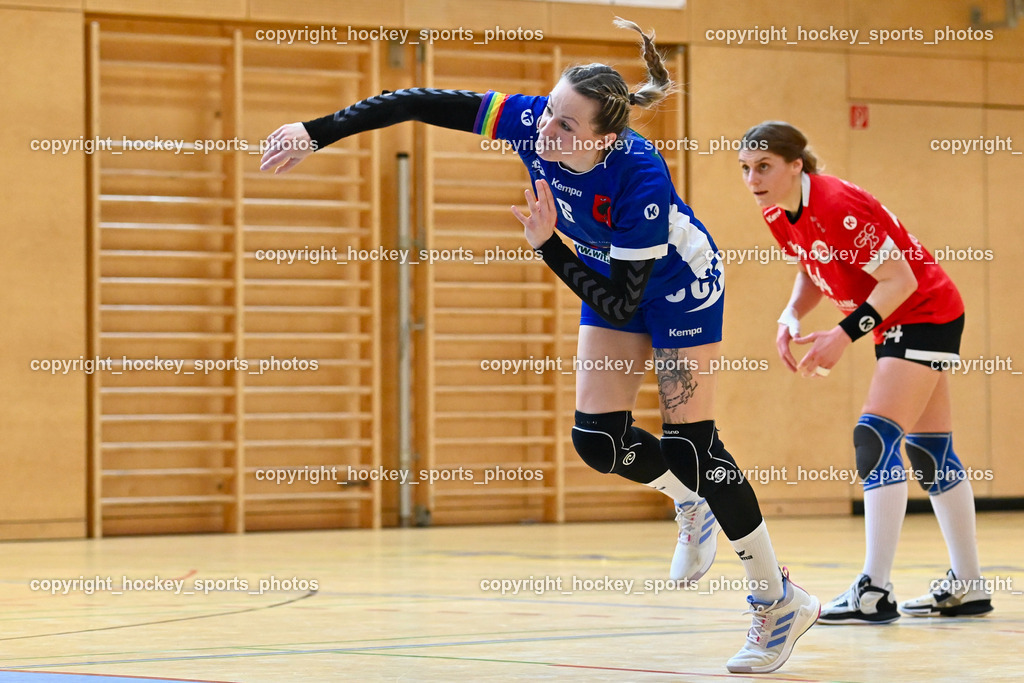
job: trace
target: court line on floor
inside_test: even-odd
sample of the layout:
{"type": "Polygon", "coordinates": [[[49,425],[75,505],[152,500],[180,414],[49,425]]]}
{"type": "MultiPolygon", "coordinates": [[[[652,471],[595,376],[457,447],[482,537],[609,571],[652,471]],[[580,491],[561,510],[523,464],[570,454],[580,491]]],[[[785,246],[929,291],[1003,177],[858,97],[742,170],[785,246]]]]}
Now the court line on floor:
{"type": "Polygon", "coordinates": [[[137,627],[170,623],[234,615],[280,607],[300,601],[315,595],[317,591],[310,591],[305,594],[282,602],[236,610],[216,613],[197,615],[192,615],[184,617],[110,626],[42,634],[33,634],[0,638],[0,642],[14,641],[21,640],[98,632],[137,627]]]}

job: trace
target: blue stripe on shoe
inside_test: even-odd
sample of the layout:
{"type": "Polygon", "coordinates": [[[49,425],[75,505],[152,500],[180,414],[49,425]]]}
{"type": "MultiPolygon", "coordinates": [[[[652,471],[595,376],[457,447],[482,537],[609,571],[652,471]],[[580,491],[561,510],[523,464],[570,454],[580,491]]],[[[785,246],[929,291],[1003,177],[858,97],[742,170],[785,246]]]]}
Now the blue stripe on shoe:
{"type": "Polygon", "coordinates": [[[792,611],[777,621],[777,625],[781,625],[791,619],[795,616],[795,611],[792,611]]]}
{"type": "Polygon", "coordinates": [[[766,646],[767,650],[773,648],[785,642],[786,637],[784,636],[768,642],[766,646]]]}

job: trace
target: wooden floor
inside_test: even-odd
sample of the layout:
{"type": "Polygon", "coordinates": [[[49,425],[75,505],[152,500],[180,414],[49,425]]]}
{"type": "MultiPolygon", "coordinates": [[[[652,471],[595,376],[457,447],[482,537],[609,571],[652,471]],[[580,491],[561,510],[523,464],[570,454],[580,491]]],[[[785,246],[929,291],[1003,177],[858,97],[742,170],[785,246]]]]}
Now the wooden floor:
{"type": "MultiPolygon", "coordinates": [[[[729,675],[724,663],[742,644],[750,622],[745,607],[741,568],[722,535],[716,563],[696,590],[655,593],[646,582],[665,578],[674,541],[674,522],[453,528],[159,537],[3,544],[1,681],[64,682],[119,676],[214,681],[487,681],[572,679],[590,681],[716,681],[724,678],[772,681],[1018,681],[1024,664],[1020,643],[1024,632],[1024,545],[1017,536],[1024,514],[980,515],[979,539],[986,578],[1002,581],[994,597],[996,611],[982,619],[902,619],[891,626],[816,626],[803,637],[787,665],[773,674],[751,677],[729,675]],[[65,595],[52,595],[33,580],[90,579],[100,587],[87,596],[83,582],[65,595]],[[482,582],[535,580],[518,594],[482,589],[482,582]],[[599,579],[633,581],[632,586],[582,586],[573,582],[599,579]],[[142,590],[123,590],[125,579],[153,584],[142,590]],[[169,584],[153,585],[156,578],[181,580],[179,593],[169,584]],[[287,584],[258,589],[272,577],[287,584]],[[203,595],[202,586],[220,587],[203,595]]],[[[794,580],[826,601],[846,588],[861,568],[863,535],[861,518],[769,519],[775,547],[794,580]]],[[[907,518],[893,579],[898,600],[924,593],[930,580],[942,576],[949,565],[933,516],[917,515],[907,518]]]]}

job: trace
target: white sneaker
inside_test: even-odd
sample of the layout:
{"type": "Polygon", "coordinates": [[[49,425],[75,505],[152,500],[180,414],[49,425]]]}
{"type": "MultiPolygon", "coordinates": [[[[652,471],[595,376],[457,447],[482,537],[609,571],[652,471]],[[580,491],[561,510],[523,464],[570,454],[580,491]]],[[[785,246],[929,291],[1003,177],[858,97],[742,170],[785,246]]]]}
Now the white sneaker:
{"type": "Polygon", "coordinates": [[[893,595],[893,587],[891,583],[883,587],[872,585],[870,577],[865,574],[860,574],[848,590],[823,606],[819,620],[823,624],[886,624],[894,622],[900,617],[893,595]]]}
{"type": "Polygon", "coordinates": [[[899,604],[898,611],[904,615],[917,617],[940,616],[954,617],[965,616],[982,616],[992,611],[991,594],[988,590],[983,579],[971,580],[959,580],[950,568],[944,579],[932,582],[934,590],[918,598],[905,601],[899,604]]]}
{"type": "Polygon", "coordinates": [[[780,668],[788,659],[796,642],[817,620],[821,605],[818,599],[790,581],[787,570],[782,569],[784,596],[772,604],[758,602],[752,595],[747,598],[750,608],[747,613],[753,613],[753,622],[747,634],[747,641],[741,650],[727,662],[727,669],[734,673],[768,673],[780,668]]]}
{"type": "Polygon", "coordinates": [[[709,570],[715,558],[717,549],[717,536],[721,528],[705,500],[701,499],[695,502],[676,503],[676,520],[679,526],[677,543],[670,569],[670,579],[677,580],[697,581],[709,570]]]}

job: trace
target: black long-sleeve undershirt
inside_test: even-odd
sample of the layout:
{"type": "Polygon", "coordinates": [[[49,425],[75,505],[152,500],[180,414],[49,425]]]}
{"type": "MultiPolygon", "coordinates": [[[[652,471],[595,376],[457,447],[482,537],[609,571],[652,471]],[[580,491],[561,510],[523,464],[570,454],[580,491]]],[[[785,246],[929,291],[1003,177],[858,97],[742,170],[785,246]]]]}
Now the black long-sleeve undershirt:
{"type": "MultiPolygon", "coordinates": [[[[412,120],[460,131],[472,132],[484,95],[472,91],[423,88],[412,88],[388,92],[363,100],[333,114],[302,123],[318,150],[348,136],[412,120]]],[[[629,322],[638,308],[655,263],[653,259],[637,261],[610,260],[610,277],[606,277],[588,266],[554,234],[540,249],[544,261],[563,282],[609,324],[620,327],[629,322]]]]}
{"type": "Polygon", "coordinates": [[[655,260],[631,261],[610,258],[610,277],[606,277],[584,264],[579,257],[554,233],[539,249],[545,262],[557,276],[604,320],[617,327],[623,326],[631,320],[638,309],[655,264],[655,260]]]}
{"type": "Polygon", "coordinates": [[[385,91],[380,95],[365,99],[333,114],[302,123],[319,149],[347,136],[412,120],[447,128],[468,132],[472,132],[477,114],[483,99],[483,95],[472,91],[423,88],[410,88],[391,92],[385,91]]]}

